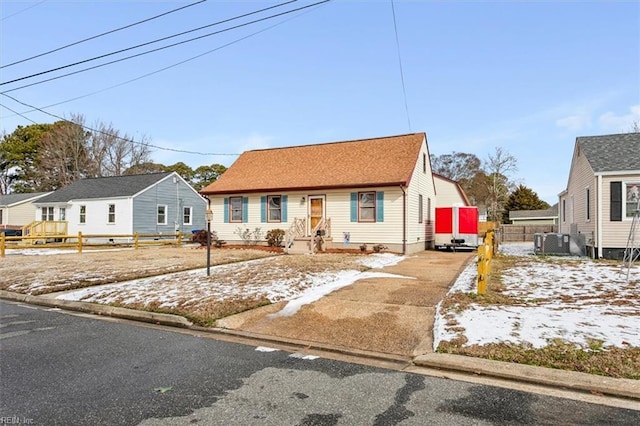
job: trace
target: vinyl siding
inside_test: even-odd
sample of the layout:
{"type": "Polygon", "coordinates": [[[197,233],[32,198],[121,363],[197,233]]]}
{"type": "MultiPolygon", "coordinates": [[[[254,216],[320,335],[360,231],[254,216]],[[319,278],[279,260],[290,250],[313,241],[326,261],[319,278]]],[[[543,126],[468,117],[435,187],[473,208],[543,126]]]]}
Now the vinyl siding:
{"type": "Polygon", "coordinates": [[[434,235],[431,229],[428,229],[427,222],[430,217],[433,222],[435,218],[435,209],[437,202],[432,172],[429,157],[429,151],[425,140],[415,165],[411,180],[407,189],[407,253],[425,250],[427,244],[434,240],[434,235]],[[419,224],[419,197],[420,193],[423,197],[423,221],[419,224]],[[426,166],[426,171],[424,170],[422,160],[424,154],[427,159],[426,166]],[[431,199],[431,212],[428,211],[428,199],[431,199]]]}
{"type": "Polygon", "coordinates": [[[574,150],[574,155],[566,193],[561,198],[559,206],[560,208],[560,214],[559,231],[562,233],[570,233],[572,223],[576,224],[578,232],[586,235],[586,241],[589,246],[597,239],[595,234],[597,221],[597,211],[596,207],[597,195],[597,182],[592,169],[585,157],[584,154],[574,150]],[[587,186],[590,190],[590,218],[588,221],[586,210],[587,205],[586,196],[586,190],[587,186]],[[566,220],[562,221],[562,200],[566,201],[566,220]]]}
{"type": "Polygon", "coordinates": [[[450,207],[456,205],[466,205],[465,201],[460,194],[455,183],[450,182],[439,178],[434,176],[434,182],[436,190],[437,198],[437,203],[436,207],[450,207]]]}
{"type": "Polygon", "coordinates": [[[68,232],[70,235],[77,234],[79,231],[86,235],[109,234],[132,234],[133,232],[131,225],[132,221],[132,200],[129,198],[118,198],[116,199],[84,200],[77,200],[68,204],[66,210],[66,215],[68,226],[68,232]],[[116,219],[114,224],[108,223],[108,204],[115,204],[115,209],[116,219]],[[86,223],[82,224],[79,221],[81,204],[86,206],[86,223]]]}
{"type": "Polygon", "coordinates": [[[623,182],[640,182],[640,173],[635,175],[613,176],[603,176],[603,227],[603,248],[626,248],[632,221],[631,219],[625,218],[624,211],[622,221],[616,222],[610,221],[610,199],[611,195],[610,188],[610,183],[619,181],[623,182]]]}
{"type": "Polygon", "coordinates": [[[3,208],[3,225],[23,226],[32,222],[36,215],[37,210],[31,202],[28,202],[6,208],[3,208]]]}
{"type": "Polygon", "coordinates": [[[144,234],[172,234],[178,231],[190,234],[192,230],[205,229],[206,225],[205,213],[206,209],[206,201],[181,179],[173,183],[172,175],[134,197],[133,204],[133,220],[132,229],[136,232],[144,234]],[[157,205],[167,206],[166,217],[166,224],[157,224],[157,205]],[[184,225],[182,207],[192,206],[192,225],[184,225]]]}

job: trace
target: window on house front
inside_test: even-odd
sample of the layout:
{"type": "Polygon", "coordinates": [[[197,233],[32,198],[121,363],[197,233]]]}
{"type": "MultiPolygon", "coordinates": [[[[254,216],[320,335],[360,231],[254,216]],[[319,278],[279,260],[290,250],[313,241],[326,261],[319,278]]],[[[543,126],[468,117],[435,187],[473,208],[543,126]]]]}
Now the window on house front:
{"type": "Polygon", "coordinates": [[[157,224],[160,225],[166,225],[167,223],[167,206],[165,205],[158,205],[157,208],[157,224]]]}
{"type": "Polygon", "coordinates": [[[42,213],[41,220],[44,221],[53,221],[54,219],[54,208],[52,207],[42,207],[41,211],[42,213]]]}
{"type": "Polygon", "coordinates": [[[280,222],[282,219],[282,209],[281,196],[267,196],[268,202],[268,222],[280,222]]]}
{"type": "Polygon", "coordinates": [[[419,194],[419,198],[418,215],[418,223],[423,223],[423,195],[421,194],[419,194]]]}
{"type": "Polygon", "coordinates": [[[116,211],[115,204],[109,204],[108,207],[108,223],[113,224],[116,222],[116,211]]]}
{"type": "Polygon", "coordinates": [[[86,206],[84,205],[80,205],[79,219],[79,223],[83,224],[86,223],[86,206]]]}
{"type": "Polygon", "coordinates": [[[229,214],[230,222],[242,222],[242,197],[229,197],[229,210],[230,210],[229,214]]]}
{"type": "Polygon", "coordinates": [[[192,223],[192,207],[188,206],[190,207],[183,207],[183,224],[186,225],[191,225],[192,223]]]}
{"type": "Polygon", "coordinates": [[[427,158],[426,154],[423,153],[423,173],[426,173],[427,171],[427,158]]]}
{"type": "Polygon", "coordinates": [[[0,224],[3,224],[3,209],[0,209],[0,224]]]}
{"type": "Polygon", "coordinates": [[[632,182],[630,183],[625,183],[624,185],[625,187],[623,192],[625,196],[624,201],[624,210],[626,218],[632,218],[634,214],[640,207],[640,182],[632,182]]]}
{"type": "Polygon", "coordinates": [[[376,192],[363,192],[359,194],[359,221],[366,222],[375,222],[376,214],[375,216],[376,203],[375,205],[376,196],[376,192]]]}
{"type": "Polygon", "coordinates": [[[66,219],[66,208],[62,207],[59,210],[59,220],[61,221],[65,221],[66,219]]]}
{"type": "Polygon", "coordinates": [[[566,222],[566,201],[564,198],[562,201],[562,222],[566,222]]]}
{"type": "Polygon", "coordinates": [[[586,210],[586,220],[589,221],[590,221],[591,217],[590,208],[591,210],[590,190],[591,189],[587,187],[585,197],[586,195],[586,204],[585,202],[586,210]]]}

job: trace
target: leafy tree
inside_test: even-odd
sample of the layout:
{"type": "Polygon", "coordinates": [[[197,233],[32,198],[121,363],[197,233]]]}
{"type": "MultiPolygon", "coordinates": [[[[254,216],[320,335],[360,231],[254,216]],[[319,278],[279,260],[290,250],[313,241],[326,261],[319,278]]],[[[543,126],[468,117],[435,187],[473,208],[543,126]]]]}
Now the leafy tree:
{"type": "Polygon", "coordinates": [[[539,198],[536,192],[529,188],[521,184],[510,194],[504,205],[503,222],[508,224],[509,220],[509,211],[534,210],[541,210],[550,208],[549,204],[539,198]]]}
{"type": "Polygon", "coordinates": [[[175,164],[170,166],[165,166],[165,171],[169,171],[178,173],[181,177],[191,184],[194,177],[194,173],[193,169],[189,166],[182,162],[179,162],[175,164]]]}
{"type": "Polygon", "coordinates": [[[191,183],[194,188],[199,191],[211,183],[217,180],[228,168],[224,166],[219,164],[213,164],[210,166],[199,166],[195,171],[191,183]]]}
{"type": "Polygon", "coordinates": [[[40,143],[46,133],[50,131],[52,126],[51,124],[36,124],[27,126],[19,126],[10,134],[5,134],[0,142],[0,157],[2,160],[0,174],[3,180],[3,189],[5,193],[14,192],[33,192],[42,190],[42,178],[40,160],[38,154],[40,143]]]}

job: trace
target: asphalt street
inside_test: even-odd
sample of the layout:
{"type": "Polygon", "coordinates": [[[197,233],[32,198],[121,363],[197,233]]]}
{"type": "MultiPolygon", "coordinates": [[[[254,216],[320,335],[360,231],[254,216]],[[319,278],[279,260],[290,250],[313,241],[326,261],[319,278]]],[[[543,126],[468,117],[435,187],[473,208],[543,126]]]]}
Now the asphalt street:
{"type": "Polygon", "coordinates": [[[98,319],[54,309],[0,301],[0,424],[77,425],[254,425],[423,425],[542,424],[621,425],[640,424],[640,412],[506,389],[383,369],[257,347],[225,342],[206,337],[141,326],[123,321],[98,319]]]}

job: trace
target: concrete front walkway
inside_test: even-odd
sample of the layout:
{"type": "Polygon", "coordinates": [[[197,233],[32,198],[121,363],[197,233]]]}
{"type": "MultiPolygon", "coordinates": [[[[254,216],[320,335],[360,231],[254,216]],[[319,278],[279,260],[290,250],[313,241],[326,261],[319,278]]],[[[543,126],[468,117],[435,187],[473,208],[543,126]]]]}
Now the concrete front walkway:
{"type": "Polygon", "coordinates": [[[360,280],[349,286],[336,291],[309,305],[305,305],[291,317],[272,315],[284,307],[284,303],[274,304],[221,319],[216,323],[217,327],[289,339],[302,340],[315,343],[412,357],[433,351],[433,325],[436,305],[444,296],[462,269],[475,258],[475,253],[427,251],[408,256],[397,265],[384,268],[384,272],[411,278],[369,278],[360,280]]]}

